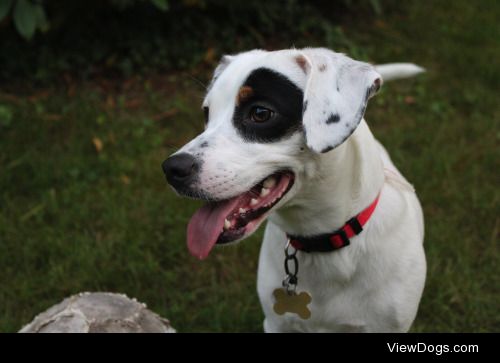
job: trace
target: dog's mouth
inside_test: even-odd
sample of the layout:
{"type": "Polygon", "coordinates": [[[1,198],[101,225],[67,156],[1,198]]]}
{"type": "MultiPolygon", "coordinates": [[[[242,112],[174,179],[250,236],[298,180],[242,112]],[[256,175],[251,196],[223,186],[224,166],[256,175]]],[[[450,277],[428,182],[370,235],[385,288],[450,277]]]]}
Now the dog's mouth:
{"type": "Polygon", "coordinates": [[[268,213],[283,197],[292,188],[294,181],[294,173],[287,171],[280,171],[269,176],[246,192],[225,201],[209,202],[197,211],[190,220],[187,230],[187,241],[189,250],[192,255],[201,259],[206,258],[215,244],[224,244],[237,241],[247,236],[256,230],[262,221],[266,218],[268,213]]]}

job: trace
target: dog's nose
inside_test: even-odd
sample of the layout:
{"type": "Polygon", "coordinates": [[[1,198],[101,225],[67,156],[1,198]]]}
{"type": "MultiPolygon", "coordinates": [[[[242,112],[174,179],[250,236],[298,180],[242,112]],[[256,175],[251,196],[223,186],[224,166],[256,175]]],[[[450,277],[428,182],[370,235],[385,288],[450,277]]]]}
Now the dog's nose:
{"type": "Polygon", "coordinates": [[[196,159],[191,155],[186,153],[182,153],[171,156],[162,163],[162,168],[166,176],[167,180],[171,185],[175,187],[186,186],[188,182],[192,180],[196,173],[197,166],[196,159]]]}

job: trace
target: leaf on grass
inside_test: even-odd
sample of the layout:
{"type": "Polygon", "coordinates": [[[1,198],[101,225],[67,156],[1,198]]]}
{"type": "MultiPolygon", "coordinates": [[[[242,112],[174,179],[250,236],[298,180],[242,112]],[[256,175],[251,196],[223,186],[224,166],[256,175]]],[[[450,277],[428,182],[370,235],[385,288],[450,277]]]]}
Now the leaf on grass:
{"type": "Polygon", "coordinates": [[[103,147],[103,143],[98,137],[94,137],[92,140],[92,141],[97,152],[100,153],[102,151],[103,147]]]}
{"type": "Polygon", "coordinates": [[[407,104],[412,105],[410,104],[415,104],[416,102],[415,98],[412,96],[407,96],[404,98],[404,102],[407,104]]]}
{"type": "Polygon", "coordinates": [[[120,176],[120,178],[123,184],[125,185],[129,185],[131,181],[129,177],[128,176],[123,174],[123,175],[120,176]]]}
{"type": "Polygon", "coordinates": [[[375,27],[383,29],[387,28],[388,26],[386,22],[380,19],[376,19],[374,23],[375,27]]]}

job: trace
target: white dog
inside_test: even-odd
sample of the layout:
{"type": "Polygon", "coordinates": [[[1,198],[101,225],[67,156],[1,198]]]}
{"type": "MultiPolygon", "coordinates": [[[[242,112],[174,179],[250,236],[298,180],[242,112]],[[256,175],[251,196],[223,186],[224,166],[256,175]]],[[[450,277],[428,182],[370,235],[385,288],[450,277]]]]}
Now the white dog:
{"type": "Polygon", "coordinates": [[[376,93],[383,81],[417,74],[422,69],[412,64],[392,64],[375,67],[329,50],[306,48],[270,52],[255,50],[223,58],[216,71],[203,103],[206,126],[205,131],[165,161],[163,167],[168,181],[179,194],[209,201],[192,218],[186,231],[189,251],[200,259],[206,258],[214,245],[239,241],[252,234],[265,219],[269,218],[260,255],[258,278],[258,292],[265,314],[264,329],[268,332],[407,332],[415,317],[425,282],[426,264],[423,246],[424,227],[421,207],[413,189],[392,163],[386,151],[373,136],[363,118],[368,99],[376,93]]]}

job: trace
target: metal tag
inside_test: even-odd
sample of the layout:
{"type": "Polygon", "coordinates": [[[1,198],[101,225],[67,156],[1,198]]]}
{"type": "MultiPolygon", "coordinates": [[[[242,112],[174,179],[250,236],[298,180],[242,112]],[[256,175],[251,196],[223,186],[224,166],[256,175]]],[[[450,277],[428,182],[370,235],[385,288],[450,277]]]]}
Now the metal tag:
{"type": "Polygon", "coordinates": [[[300,318],[305,319],[309,319],[311,315],[311,312],[307,306],[312,300],[311,296],[306,292],[295,293],[295,292],[288,293],[284,288],[279,288],[274,290],[273,294],[275,301],[273,308],[276,314],[282,315],[288,312],[297,314],[300,318]]]}

